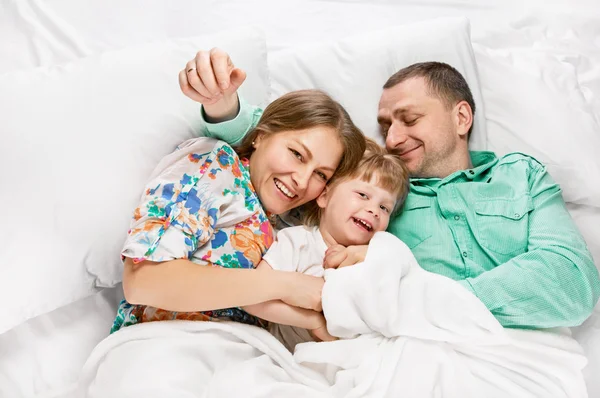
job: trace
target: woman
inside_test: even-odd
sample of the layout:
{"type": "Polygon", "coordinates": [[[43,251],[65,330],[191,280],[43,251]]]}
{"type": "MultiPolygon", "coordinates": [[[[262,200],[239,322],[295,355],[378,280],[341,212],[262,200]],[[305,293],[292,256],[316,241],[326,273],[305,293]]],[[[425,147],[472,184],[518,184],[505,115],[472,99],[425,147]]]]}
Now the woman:
{"type": "MultiPolygon", "coordinates": [[[[226,143],[209,138],[199,138],[187,141],[159,163],[142,197],[141,205],[135,210],[131,228],[123,250],[124,264],[123,284],[125,299],[121,304],[112,331],[140,322],[177,319],[196,320],[231,320],[262,326],[262,321],[238,308],[272,300],[281,300],[291,305],[317,311],[321,311],[321,293],[323,279],[297,273],[281,272],[261,272],[254,269],[273,241],[273,231],[268,217],[281,214],[315,199],[335,172],[344,172],[359,162],[365,148],[364,137],[343,108],[326,94],[315,89],[290,93],[276,100],[266,108],[257,126],[237,148],[239,156],[226,143]]],[[[204,108],[208,115],[215,109],[204,108]]]]}

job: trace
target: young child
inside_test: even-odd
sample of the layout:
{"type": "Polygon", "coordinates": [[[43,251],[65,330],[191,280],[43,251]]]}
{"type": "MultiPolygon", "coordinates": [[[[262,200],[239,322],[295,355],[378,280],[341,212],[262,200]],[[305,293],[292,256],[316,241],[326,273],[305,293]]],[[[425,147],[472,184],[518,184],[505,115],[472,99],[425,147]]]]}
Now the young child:
{"type": "MultiPolygon", "coordinates": [[[[345,246],[367,245],[376,232],[386,230],[390,218],[403,204],[409,189],[408,172],[402,160],[397,156],[389,153],[375,142],[367,139],[366,151],[356,168],[347,174],[336,177],[329,183],[325,190],[316,200],[314,204],[306,209],[304,221],[305,225],[283,229],[277,235],[277,239],[264,256],[257,268],[266,272],[271,269],[298,272],[320,277],[324,274],[323,261],[328,248],[345,246]]],[[[327,341],[336,339],[328,334],[325,319],[322,313],[291,306],[281,301],[270,301],[242,308],[247,312],[271,323],[270,330],[292,353],[297,343],[318,340],[327,341]]]]}

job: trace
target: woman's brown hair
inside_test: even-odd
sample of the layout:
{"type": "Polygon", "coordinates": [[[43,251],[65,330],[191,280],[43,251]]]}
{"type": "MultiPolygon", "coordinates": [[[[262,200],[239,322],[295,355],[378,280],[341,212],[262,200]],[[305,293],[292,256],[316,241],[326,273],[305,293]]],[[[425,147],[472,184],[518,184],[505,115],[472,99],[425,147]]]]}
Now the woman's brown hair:
{"type": "Polygon", "coordinates": [[[254,150],[253,143],[259,135],[268,135],[286,131],[301,130],[321,126],[330,127],[336,132],[343,147],[343,154],[334,176],[338,174],[345,175],[356,166],[362,157],[366,147],[364,134],[354,124],[345,109],[336,101],[323,91],[317,90],[301,90],[288,93],[275,100],[266,107],[256,127],[249,133],[245,137],[236,150],[240,157],[249,159],[254,150]]]}

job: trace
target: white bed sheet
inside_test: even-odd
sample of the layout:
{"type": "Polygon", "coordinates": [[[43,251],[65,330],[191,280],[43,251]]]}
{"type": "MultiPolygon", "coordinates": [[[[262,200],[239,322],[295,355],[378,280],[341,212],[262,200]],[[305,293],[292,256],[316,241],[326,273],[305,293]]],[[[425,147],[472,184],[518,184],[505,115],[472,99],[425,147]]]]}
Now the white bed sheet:
{"type": "MultiPolygon", "coordinates": [[[[562,77],[522,56],[534,49],[547,51],[574,71],[574,83],[579,89],[585,105],[600,124],[600,9],[595,1],[513,1],[497,2],[457,0],[436,0],[396,2],[391,0],[367,1],[287,1],[265,0],[250,2],[234,0],[228,2],[183,0],[175,2],[156,0],[134,0],[126,2],[112,0],[79,2],[74,0],[0,0],[0,73],[20,69],[65,62],[103,51],[164,38],[198,35],[248,24],[258,24],[266,30],[269,51],[274,51],[315,41],[332,40],[360,32],[441,16],[467,16],[471,19],[473,43],[496,50],[498,56],[510,56],[514,61],[514,67],[533,75],[543,75],[548,83],[561,82],[562,77]]],[[[32,320],[0,337],[0,397],[54,397],[67,392],[82,364],[94,345],[108,333],[121,292],[115,288],[32,320]]],[[[590,397],[600,397],[600,306],[583,326],[573,330],[574,335],[584,347],[590,360],[586,373],[590,397]]],[[[591,246],[596,263],[600,264],[600,204],[593,206],[568,205],[572,215],[591,246]]]]}
{"type": "Polygon", "coordinates": [[[5,333],[0,336],[0,398],[23,398],[28,397],[49,398],[68,397],[74,388],[80,371],[93,348],[108,335],[116,314],[117,305],[123,297],[121,284],[114,288],[106,289],[92,296],[33,319],[5,333]]]}

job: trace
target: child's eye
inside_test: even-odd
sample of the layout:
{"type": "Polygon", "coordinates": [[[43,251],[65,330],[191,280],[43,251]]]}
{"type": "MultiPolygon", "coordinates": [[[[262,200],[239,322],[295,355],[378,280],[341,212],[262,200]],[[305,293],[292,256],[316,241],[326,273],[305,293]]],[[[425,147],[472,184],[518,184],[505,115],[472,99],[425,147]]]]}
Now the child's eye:
{"type": "Polygon", "coordinates": [[[365,193],[359,192],[356,193],[360,196],[360,197],[364,199],[368,199],[368,197],[365,193]]]}
{"type": "Polygon", "coordinates": [[[388,213],[391,211],[385,206],[381,205],[380,207],[384,212],[388,213]]]}
{"type": "Polygon", "coordinates": [[[289,148],[290,152],[297,158],[302,161],[303,160],[303,156],[297,151],[291,148],[289,148]]]}

